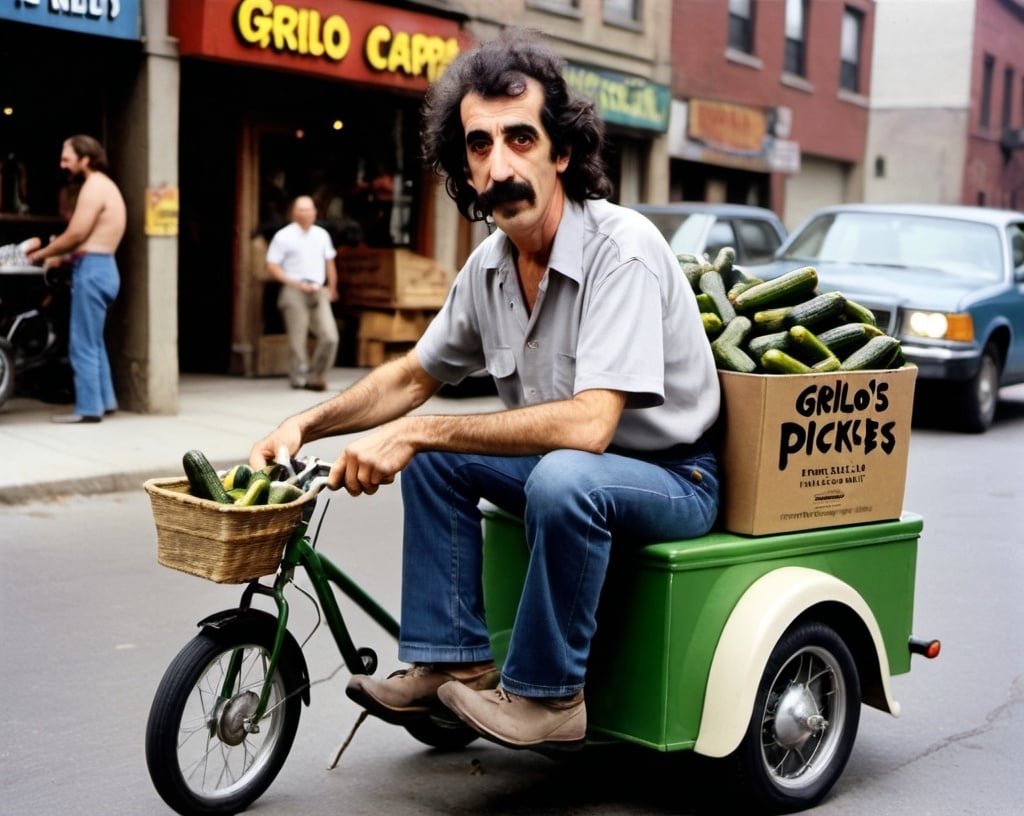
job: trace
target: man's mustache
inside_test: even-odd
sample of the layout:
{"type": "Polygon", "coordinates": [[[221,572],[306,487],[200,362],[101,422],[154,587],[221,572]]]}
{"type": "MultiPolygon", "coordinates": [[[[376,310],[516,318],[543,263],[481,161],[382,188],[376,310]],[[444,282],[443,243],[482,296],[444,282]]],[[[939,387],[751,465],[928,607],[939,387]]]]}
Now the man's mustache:
{"type": "Polygon", "coordinates": [[[479,194],[476,201],[477,208],[484,216],[489,216],[498,205],[509,202],[524,200],[531,204],[535,203],[536,196],[534,190],[528,181],[514,181],[498,182],[479,194]]]}

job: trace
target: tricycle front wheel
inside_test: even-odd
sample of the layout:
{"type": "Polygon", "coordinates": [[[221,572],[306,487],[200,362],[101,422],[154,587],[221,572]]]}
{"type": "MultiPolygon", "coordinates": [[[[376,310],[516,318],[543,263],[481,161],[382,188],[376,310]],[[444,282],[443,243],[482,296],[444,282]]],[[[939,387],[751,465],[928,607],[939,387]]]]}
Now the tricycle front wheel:
{"type": "Polygon", "coordinates": [[[847,646],[832,628],[816,622],[804,622],[790,629],[780,640],[771,654],[761,678],[748,731],[733,757],[738,764],[745,794],[774,811],[790,812],[814,806],[826,796],[843,771],[852,750],[859,722],[860,708],[860,684],[856,665],[847,646]]]}
{"type": "Polygon", "coordinates": [[[234,814],[246,808],[266,790],[282,767],[293,743],[301,710],[301,678],[287,661],[281,661],[272,675],[267,708],[255,731],[246,723],[256,707],[265,682],[274,636],[273,628],[250,621],[240,621],[217,630],[204,630],[186,645],[166,670],[152,705],[146,732],[146,758],[153,785],[167,804],[180,814],[234,814]]]}

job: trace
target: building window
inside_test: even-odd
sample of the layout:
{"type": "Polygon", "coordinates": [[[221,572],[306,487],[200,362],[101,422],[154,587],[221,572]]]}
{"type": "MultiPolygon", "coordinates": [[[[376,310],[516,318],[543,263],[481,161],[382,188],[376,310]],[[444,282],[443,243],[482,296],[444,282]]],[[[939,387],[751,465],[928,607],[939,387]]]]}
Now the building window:
{"type": "Polygon", "coordinates": [[[617,23],[636,23],[640,21],[642,0],[604,0],[604,18],[606,22],[617,23]]]}
{"type": "Polygon", "coordinates": [[[806,20],[808,0],[786,0],[784,71],[802,77],[806,76],[805,52],[806,32],[806,20]]]}
{"type": "Polygon", "coordinates": [[[1002,114],[1001,125],[1004,130],[1011,128],[1012,99],[1014,80],[1014,71],[1012,67],[1006,67],[1004,70],[1004,82],[1002,106],[1002,114]]]}
{"type": "Polygon", "coordinates": [[[856,93],[860,92],[859,74],[860,70],[863,21],[863,14],[857,10],[846,8],[843,15],[841,34],[840,55],[841,59],[840,74],[840,88],[849,91],[856,93]]]}
{"type": "Polygon", "coordinates": [[[729,47],[748,54],[754,54],[753,42],[754,18],[754,0],[729,0],[728,35],[728,43],[729,47]]]}
{"type": "Polygon", "coordinates": [[[980,108],[979,126],[984,130],[988,130],[991,123],[991,112],[992,90],[994,71],[994,57],[990,55],[985,55],[983,64],[982,93],[980,108]]]}
{"type": "Polygon", "coordinates": [[[527,6],[554,13],[572,15],[578,15],[579,5],[579,0],[527,0],[527,6]]]}

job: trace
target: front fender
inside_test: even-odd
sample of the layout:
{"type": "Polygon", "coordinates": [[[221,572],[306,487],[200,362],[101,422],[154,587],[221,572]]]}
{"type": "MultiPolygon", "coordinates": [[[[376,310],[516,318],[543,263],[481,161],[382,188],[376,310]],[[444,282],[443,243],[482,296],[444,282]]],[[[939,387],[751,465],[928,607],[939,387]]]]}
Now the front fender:
{"type": "MultiPolygon", "coordinates": [[[[215,638],[219,632],[227,632],[229,628],[249,626],[261,630],[268,630],[272,636],[277,630],[278,620],[275,616],[263,610],[251,608],[233,608],[211,614],[196,624],[215,638]]],[[[282,653],[279,659],[287,662],[298,669],[300,676],[303,702],[308,706],[310,702],[310,683],[307,665],[303,652],[297,641],[290,631],[286,630],[282,647],[282,653]]]]}
{"type": "Polygon", "coordinates": [[[824,603],[839,603],[851,610],[862,622],[874,645],[884,700],[883,707],[895,716],[899,715],[899,705],[892,697],[889,680],[888,661],[880,629],[870,608],[859,593],[846,583],[827,573],[803,567],[783,567],[764,575],[747,589],[729,616],[714,654],[709,672],[700,724],[693,751],[711,757],[723,757],[733,752],[739,745],[747,729],[761,677],[771,653],[786,630],[796,619],[813,606],[824,603]]]}

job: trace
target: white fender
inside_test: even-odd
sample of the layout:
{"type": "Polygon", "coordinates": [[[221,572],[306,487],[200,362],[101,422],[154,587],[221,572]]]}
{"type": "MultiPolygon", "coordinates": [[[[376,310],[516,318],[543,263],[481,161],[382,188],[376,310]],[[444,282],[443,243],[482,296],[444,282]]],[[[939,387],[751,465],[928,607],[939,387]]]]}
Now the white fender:
{"type": "Polygon", "coordinates": [[[701,720],[694,752],[711,757],[725,757],[739,746],[748,726],[761,676],[772,651],[790,624],[810,607],[822,602],[839,602],[853,610],[864,623],[875,645],[887,710],[897,717],[901,708],[891,695],[887,656],[879,627],[870,608],[858,592],[832,575],[803,567],[783,567],[764,575],[748,588],[734,608],[724,628],[714,655],[707,683],[701,720]]]}

